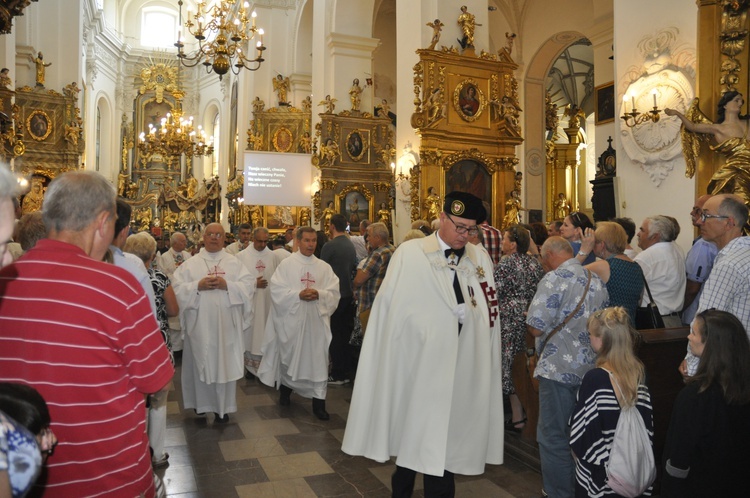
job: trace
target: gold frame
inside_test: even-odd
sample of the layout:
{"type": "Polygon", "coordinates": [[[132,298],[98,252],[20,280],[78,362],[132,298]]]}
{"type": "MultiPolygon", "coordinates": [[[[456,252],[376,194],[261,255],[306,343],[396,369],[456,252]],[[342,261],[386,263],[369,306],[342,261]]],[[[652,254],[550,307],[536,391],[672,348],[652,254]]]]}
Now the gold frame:
{"type": "Polygon", "coordinates": [[[292,133],[287,127],[281,126],[274,133],[272,140],[273,145],[275,150],[282,153],[288,152],[294,144],[294,137],[292,133]],[[288,142],[286,147],[279,143],[281,138],[283,138],[279,136],[283,133],[287,134],[288,142]]]}
{"type": "Polygon", "coordinates": [[[464,121],[473,122],[480,118],[487,105],[487,100],[477,81],[472,78],[466,78],[457,85],[453,93],[453,104],[454,108],[458,114],[464,121]],[[465,88],[470,86],[473,87],[476,91],[479,103],[477,111],[471,116],[465,113],[459,104],[461,94],[465,88]]]}
{"type": "Polygon", "coordinates": [[[369,130],[358,129],[354,129],[347,135],[346,140],[344,145],[348,156],[354,161],[357,162],[361,160],[366,154],[370,147],[369,140],[369,130]],[[361,152],[357,155],[352,155],[349,149],[349,141],[356,133],[361,141],[361,152]]]}
{"type": "MultiPolygon", "coordinates": [[[[346,214],[346,199],[347,195],[353,192],[359,193],[367,201],[367,210],[365,218],[360,218],[373,220],[375,198],[372,193],[364,184],[358,183],[344,187],[335,197],[334,208],[336,213],[344,214],[347,218],[347,222],[350,222],[350,218],[346,214]],[[342,209],[342,202],[343,204],[343,212],[342,209]]],[[[359,223],[356,227],[352,226],[350,228],[352,232],[358,232],[359,228],[359,223]]]]}
{"type": "Polygon", "coordinates": [[[43,141],[47,139],[51,133],[53,128],[53,124],[52,121],[47,113],[41,110],[33,110],[29,115],[26,120],[26,127],[27,131],[31,138],[37,141],[43,141]],[[31,122],[33,118],[38,115],[43,116],[47,123],[46,132],[42,135],[37,134],[32,130],[31,126],[31,122]]]}

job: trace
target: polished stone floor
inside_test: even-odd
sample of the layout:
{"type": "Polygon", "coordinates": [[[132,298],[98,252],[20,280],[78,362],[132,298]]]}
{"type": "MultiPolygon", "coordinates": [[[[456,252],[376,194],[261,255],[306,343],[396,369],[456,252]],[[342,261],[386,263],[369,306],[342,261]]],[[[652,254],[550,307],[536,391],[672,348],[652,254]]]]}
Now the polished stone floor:
{"type": "MultiPolygon", "coordinates": [[[[350,456],[340,451],[352,390],[351,385],[328,388],[327,410],[332,416],[326,423],[313,417],[311,401],[293,394],[291,407],[278,406],[278,392],[256,381],[240,380],[237,386],[238,412],[230,415],[229,424],[216,424],[212,414],[202,418],[182,409],[179,367],[169,396],[166,449],[170,455],[169,466],[156,472],[163,478],[168,496],[182,498],[205,497],[390,497],[390,477],[395,468],[394,462],[382,464],[363,458],[350,456]]],[[[456,476],[456,497],[540,497],[541,475],[506,454],[504,465],[496,466],[488,465],[483,476],[456,476]]],[[[423,497],[421,477],[418,475],[414,497],[423,497]]]]}

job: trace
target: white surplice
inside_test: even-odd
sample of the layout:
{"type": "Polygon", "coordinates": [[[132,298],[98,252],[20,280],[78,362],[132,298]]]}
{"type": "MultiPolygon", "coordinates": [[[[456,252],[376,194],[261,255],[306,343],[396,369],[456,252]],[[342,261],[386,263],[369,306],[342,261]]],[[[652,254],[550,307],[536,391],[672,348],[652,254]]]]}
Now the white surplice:
{"type": "Polygon", "coordinates": [[[373,305],[362,347],[342,449],[345,453],[362,456],[382,462],[396,455],[396,464],[428,475],[443,476],[444,470],[465,475],[477,475],[484,472],[485,463],[501,464],[503,460],[503,416],[500,351],[500,329],[491,258],[485,252],[469,243],[456,267],[450,267],[436,236],[404,242],[395,251],[373,305]],[[455,269],[464,299],[464,320],[459,334],[459,308],[452,284],[454,273],[455,269]]]}
{"type": "Polygon", "coordinates": [[[269,287],[263,288],[256,288],[253,298],[253,317],[249,326],[244,331],[245,357],[245,367],[256,376],[261,356],[261,350],[263,346],[266,322],[271,308],[270,281],[275,271],[279,261],[278,256],[268,248],[258,251],[252,245],[235,255],[254,278],[262,277],[269,281],[269,287]]]}
{"type": "Polygon", "coordinates": [[[244,347],[243,332],[252,316],[252,299],[255,289],[255,280],[238,259],[222,250],[213,254],[201,249],[200,253],[185,262],[176,270],[172,284],[180,307],[180,317],[185,336],[182,370],[183,399],[185,408],[194,408],[199,412],[215,412],[221,416],[236,411],[235,383],[243,376],[243,355],[244,347]],[[198,282],[209,274],[222,276],[227,281],[227,290],[218,289],[198,292],[198,282]]]}
{"type": "Polygon", "coordinates": [[[340,296],[338,278],[328,264],[314,256],[307,257],[297,252],[280,262],[270,282],[272,302],[271,312],[266,324],[265,338],[262,350],[263,357],[258,373],[259,380],[271,387],[282,382],[303,397],[325,399],[328,375],[329,346],[331,341],[330,317],[337,308],[340,296]],[[298,295],[304,288],[313,288],[318,291],[319,299],[314,301],[302,301],[298,295]]]}

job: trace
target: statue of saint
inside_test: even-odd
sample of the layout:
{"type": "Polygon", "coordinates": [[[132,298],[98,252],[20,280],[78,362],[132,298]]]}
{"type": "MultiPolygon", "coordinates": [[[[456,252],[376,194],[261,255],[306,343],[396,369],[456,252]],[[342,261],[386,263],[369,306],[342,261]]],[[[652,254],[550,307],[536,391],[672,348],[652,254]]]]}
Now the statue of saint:
{"type": "Polygon", "coordinates": [[[152,218],[152,213],[150,207],[147,206],[137,211],[135,219],[138,231],[147,231],[149,230],[152,218]]]}
{"type": "Polygon", "coordinates": [[[24,196],[22,204],[22,214],[26,214],[41,210],[43,203],[43,199],[44,191],[43,182],[40,178],[34,177],[32,179],[31,190],[24,196]]]}
{"type": "Polygon", "coordinates": [[[560,192],[558,195],[558,199],[554,202],[554,219],[558,220],[562,220],[569,215],[570,211],[570,206],[566,198],[564,193],[560,192]]]}
{"type": "Polygon", "coordinates": [[[288,105],[287,93],[290,88],[290,81],[288,77],[284,78],[281,74],[277,74],[276,78],[273,81],[273,87],[277,94],[280,106],[284,106],[288,105]]]}
{"type": "Polygon", "coordinates": [[[323,211],[321,219],[321,227],[326,234],[330,236],[330,229],[329,227],[332,215],[336,213],[333,208],[333,201],[329,201],[326,208],[323,211]]]}
{"type": "Polygon", "coordinates": [[[7,68],[2,68],[0,71],[0,88],[9,89],[12,85],[12,81],[10,77],[9,76],[9,69],[7,68]]]}
{"type": "Polygon", "coordinates": [[[378,221],[385,224],[386,226],[390,228],[391,216],[391,212],[388,208],[386,202],[380,202],[380,208],[377,213],[378,217],[378,221]]]}
{"type": "Polygon", "coordinates": [[[520,211],[525,210],[521,206],[521,202],[519,197],[519,193],[516,189],[510,192],[509,198],[506,202],[505,207],[505,215],[500,229],[505,230],[511,226],[516,225],[520,223],[520,211]]]}
{"type": "Polygon", "coordinates": [[[475,22],[475,16],[468,12],[466,4],[460,8],[462,13],[458,18],[457,22],[460,26],[463,34],[463,38],[459,42],[462,48],[473,47],[474,45],[474,37],[475,27],[482,25],[475,22]]]}
{"type": "Polygon", "coordinates": [[[128,184],[129,184],[130,178],[125,169],[122,169],[118,176],[118,185],[117,192],[119,197],[125,197],[128,184]]]}
{"type": "Polygon", "coordinates": [[[325,144],[321,146],[321,158],[328,162],[328,164],[332,166],[336,158],[341,158],[341,154],[340,149],[337,143],[332,139],[328,138],[325,144]]]}
{"type": "Polygon", "coordinates": [[[684,125],[682,133],[683,151],[686,151],[686,160],[688,167],[685,176],[692,177],[695,171],[696,159],[692,152],[700,148],[700,141],[696,134],[710,134],[711,142],[710,149],[726,157],[726,163],[714,173],[707,187],[707,193],[713,195],[721,193],[732,193],[742,197],[746,205],[750,206],[750,159],[749,116],[740,114],[744,101],[742,94],[736,91],[726,91],[718,103],[717,123],[711,123],[698,108],[698,98],[694,99],[687,116],[673,109],[664,109],[667,116],[677,116],[684,125]]]}
{"type": "Polygon", "coordinates": [[[311,98],[308,94],[303,100],[301,106],[304,112],[311,112],[312,104],[311,98]]]}
{"type": "Polygon", "coordinates": [[[440,196],[435,193],[435,187],[428,187],[428,194],[425,200],[425,206],[427,213],[426,217],[428,222],[432,222],[433,220],[438,219],[439,215],[441,211],[441,201],[440,196]]]}
{"type": "Polygon", "coordinates": [[[356,77],[353,81],[352,86],[349,92],[351,103],[351,111],[359,111],[361,103],[361,94],[363,90],[359,85],[359,81],[356,77]]]}
{"type": "Polygon", "coordinates": [[[250,221],[253,228],[257,228],[263,226],[261,213],[260,206],[255,205],[250,208],[250,221]]]}
{"type": "Polygon", "coordinates": [[[309,207],[303,207],[300,209],[299,216],[299,225],[302,226],[310,226],[311,216],[311,211],[309,207]]]}
{"type": "Polygon", "coordinates": [[[263,112],[265,105],[264,101],[262,100],[257,96],[256,96],[254,101],[252,101],[252,106],[254,114],[255,113],[263,112]]]}
{"type": "Polygon", "coordinates": [[[309,132],[305,132],[299,141],[298,150],[301,152],[308,154],[312,153],[312,139],[309,132]]]}
{"type": "Polygon", "coordinates": [[[37,56],[38,57],[34,58],[29,55],[29,59],[35,64],[36,68],[36,85],[44,87],[45,77],[45,68],[51,66],[52,63],[44,63],[43,59],[43,55],[41,51],[39,51],[37,56]]]}

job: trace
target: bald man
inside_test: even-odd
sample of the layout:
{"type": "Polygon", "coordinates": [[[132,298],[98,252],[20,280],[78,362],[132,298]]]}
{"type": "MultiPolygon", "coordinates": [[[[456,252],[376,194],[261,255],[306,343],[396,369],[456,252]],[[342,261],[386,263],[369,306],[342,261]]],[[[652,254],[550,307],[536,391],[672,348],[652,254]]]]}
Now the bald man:
{"type": "Polygon", "coordinates": [[[215,423],[226,423],[229,419],[228,413],[237,412],[236,395],[236,381],[243,377],[244,363],[243,355],[244,347],[243,330],[250,325],[255,279],[235,256],[228,254],[224,248],[225,230],[219,223],[211,223],[204,229],[203,240],[204,246],[198,254],[186,261],[176,270],[172,283],[179,303],[181,320],[185,327],[185,333],[182,372],[182,384],[184,407],[188,409],[193,408],[199,416],[212,411],[215,415],[215,423]]]}

